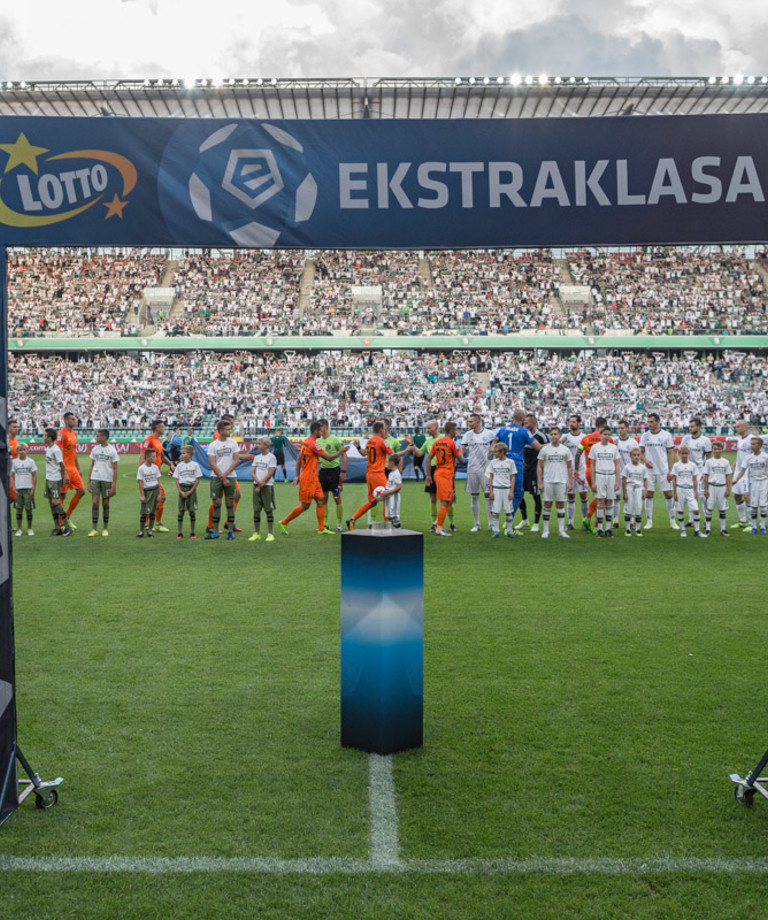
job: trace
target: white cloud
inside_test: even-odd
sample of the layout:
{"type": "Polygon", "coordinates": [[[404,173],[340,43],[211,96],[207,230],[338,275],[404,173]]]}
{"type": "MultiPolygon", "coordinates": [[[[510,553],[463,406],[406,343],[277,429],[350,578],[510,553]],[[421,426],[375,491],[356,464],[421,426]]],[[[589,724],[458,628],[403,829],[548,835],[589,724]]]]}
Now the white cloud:
{"type": "Polygon", "coordinates": [[[431,3],[409,0],[286,0],[262,3],[247,0],[68,0],[37,0],[32,8],[18,4],[0,16],[0,79],[62,79],[205,75],[354,76],[449,76],[455,73],[574,72],[596,75],[707,75],[711,73],[762,73],[768,70],[764,49],[768,43],[768,6],[761,0],[741,0],[737,14],[721,0],[679,0],[670,4],[654,0],[581,0],[577,3],[551,0],[435,0],[431,3]]]}

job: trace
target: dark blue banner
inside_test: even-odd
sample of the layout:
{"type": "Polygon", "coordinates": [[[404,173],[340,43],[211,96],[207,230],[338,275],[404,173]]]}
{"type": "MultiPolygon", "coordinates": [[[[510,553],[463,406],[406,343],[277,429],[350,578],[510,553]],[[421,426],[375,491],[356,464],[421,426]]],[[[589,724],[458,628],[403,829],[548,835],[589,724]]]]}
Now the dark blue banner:
{"type": "Polygon", "coordinates": [[[760,242],[768,240],[768,115],[724,115],[566,119],[293,121],[162,119],[4,118],[0,124],[0,245],[183,245],[233,247],[368,248],[453,248],[657,243],[760,242]]]}

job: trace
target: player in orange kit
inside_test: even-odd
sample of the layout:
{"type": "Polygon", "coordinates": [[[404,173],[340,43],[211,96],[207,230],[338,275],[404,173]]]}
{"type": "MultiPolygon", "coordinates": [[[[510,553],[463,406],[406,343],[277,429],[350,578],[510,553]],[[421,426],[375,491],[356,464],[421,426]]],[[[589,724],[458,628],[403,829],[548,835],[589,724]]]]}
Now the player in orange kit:
{"type": "Polygon", "coordinates": [[[59,431],[56,443],[62,452],[66,476],[62,484],[62,504],[67,491],[71,488],[75,490],[66,512],[72,529],[78,529],[71,522],[71,516],[85,493],[84,486],[77,457],[77,436],[75,431],[76,421],[74,414],[69,411],[62,415],[63,426],[59,431]]]}
{"type": "MultiPolygon", "coordinates": [[[[8,420],[7,437],[9,456],[11,461],[18,458],[18,422],[14,419],[8,420]]],[[[13,502],[16,496],[15,491],[9,481],[9,502],[13,502]]]]}
{"type": "Polygon", "coordinates": [[[310,426],[310,435],[303,442],[298,457],[293,485],[299,484],[299,503],[279,524],[281,531],[287,535],[287,524],[307,510],[315,500],[318,526],[317,534],[332,534],[335,532],[325,527],[326,496],[319,481],[318,472],[318,457],[332,460],[349,450],[349,446],[344,446],[337,452],[328,453],[317,445],[316,440],[319,436],[322,428],[319,422],[313,422],[310,426]]]}
{"type": "Polygon", "coordinates": [[[455,422],[447,422],[444,426],[444,435],[436,440],[431,448],[429,456],[435,460],[434,473],[431,464],[428,466],[427,485],[433,477],[436,487],[436,496],[440,505],[437,516],[436,535],[449,537],[454,534],[443,529],[443,524],[450,508],[455,498],[455,463],[457,458],[462,462],[464,458],[462,449],[457,446],[454,439],[457,429],[455,422]]]}
{"type": "MultiPolygon", "coordinates": [[[[154,462],[160,469],[164,460],[167,463],[172,473],[175,469],[175,465],[163,449],[162,440],[165,430],[165,423],[161,420],[156,420],[151,423],[152,433],[141,442],[139,464],[143,463],[146,450],[151,449],[155,451],[154,462]]],[[[159,532],[168,533],[168,528],[161,524],[166,494],[161,481],[160,481],[157,507],[154,530],[159,532]]]]}
{"type": "MultiPolygon", "coordinates": [[[[589,458],[592,447],[599,443],[601,439],[600,429],[607,425],[607,420],[603,417],[598,417],[595,422],[595,430],[591,433],[584,436],[579,443],[578,451],[583,452],[586,468],[586,482],[591,483],[593,478],[592,473],[592,466],[589,458]]],[[[597,506],[597,501],[593,493],[593,498],[588,508],[587,519],[582,521],[582,528],[596,533],[596,529],[592,523],[592,517],[596,516],[597,506]]],[[[614,443],[613,438],[609,438],[609,443],[614,443]]]]}
{"type": "MultiPolygon", "coordinates": [[[[377,505],[377,500],[374,496],[374,491],[378,488],[386,488],[387,484],[386,464],[388,455],[394,454],[399,456],[412,450],[412,445],[400,452],[396,451],[384,441],[382,435],[386,433],[386,423],[382,420],[377,420],[373,425],[373,435],[367,440],[364,450],[367,461],[366,481],[368,492],[367,501],[361,505],[346,523],[348,530],[354,530],[356,521],[377,505]]],[[[359,441],[354,441],[355,446],[362,453],[359,441]]]]}

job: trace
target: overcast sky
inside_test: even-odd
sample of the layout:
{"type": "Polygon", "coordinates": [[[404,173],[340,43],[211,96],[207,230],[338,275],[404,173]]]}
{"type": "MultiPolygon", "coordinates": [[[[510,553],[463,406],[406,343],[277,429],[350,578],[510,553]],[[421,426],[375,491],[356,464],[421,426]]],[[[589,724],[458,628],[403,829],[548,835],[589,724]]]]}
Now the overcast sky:
{"type": "Polygon", "coordinates": [[[33,4],[0,0],[0,79],[56,79],[174,77],[343,77],[547,74],[602,76],[768,74],[768,2],[764,0],[672,0],[574,0],[336,0],[90,0],[36,0],[33,4]]]}

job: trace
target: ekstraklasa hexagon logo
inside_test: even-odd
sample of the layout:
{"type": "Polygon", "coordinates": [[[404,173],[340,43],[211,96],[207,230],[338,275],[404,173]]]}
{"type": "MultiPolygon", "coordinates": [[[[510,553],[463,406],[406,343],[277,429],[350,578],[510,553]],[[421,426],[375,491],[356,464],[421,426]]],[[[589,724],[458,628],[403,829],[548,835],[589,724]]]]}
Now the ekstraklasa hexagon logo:
{"type": "Polygon", "coordinates": [[[303,163],[304,146],[289,132],[263,122],[259,126],[277,146],[254,145],[254,125],[230,124],[216,130],[203,141],[199,148],[200,159],[188,182],[190,202],[197,217],[203,221],[221,226],[238,246],[259,248],[275,246],[285,226],[309,221],[317,201],[317,183],[303,163]]]}

